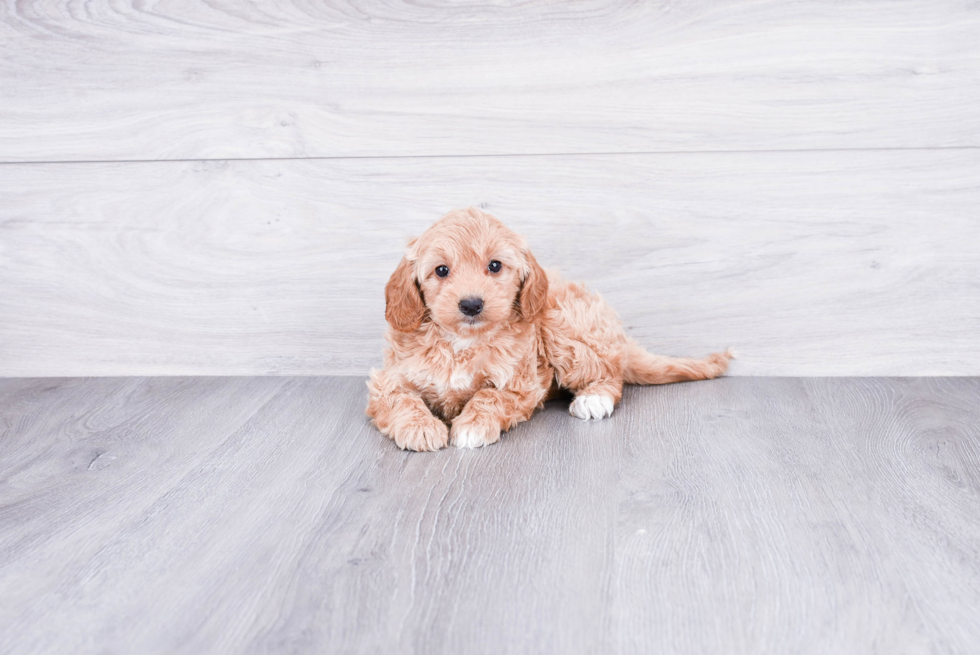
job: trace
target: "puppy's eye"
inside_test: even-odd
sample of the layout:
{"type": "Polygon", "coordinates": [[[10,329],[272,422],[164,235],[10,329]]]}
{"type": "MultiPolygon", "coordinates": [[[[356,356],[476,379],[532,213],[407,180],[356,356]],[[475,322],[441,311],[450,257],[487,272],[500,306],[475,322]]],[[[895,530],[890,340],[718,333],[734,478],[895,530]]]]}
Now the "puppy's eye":
{"type": "Polygon", "coordinates": [[[493,273],[497,273],[501,270],[502,266],[501,262],[496,260],[492,260],[488,266],[488,270],[493,273]]]}
{"type": "Polygon", "coordinates": [[[446,265],[441,265],[435,268],[435,272],[438,277],[442,278],[446,277],[449,273],[449,269],[446,265]]]}

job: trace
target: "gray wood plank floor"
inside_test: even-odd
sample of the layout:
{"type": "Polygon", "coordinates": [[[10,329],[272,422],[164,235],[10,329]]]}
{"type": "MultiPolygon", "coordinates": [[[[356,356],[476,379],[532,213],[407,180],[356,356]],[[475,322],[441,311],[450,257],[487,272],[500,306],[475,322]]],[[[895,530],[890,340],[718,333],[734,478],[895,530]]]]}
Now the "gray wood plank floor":
{"type": "Polygon", "coordinates": [[[365,392],[359,378],[0,379],[0,653],[550,652],[699,653],[976,653],[980,631],[980,378],[852,379],[739,378],[630,390],[612,420],[580,423],[557,401],[489,449],[421,454],[402,453],[370,427],[362,414],[365,392]]]}

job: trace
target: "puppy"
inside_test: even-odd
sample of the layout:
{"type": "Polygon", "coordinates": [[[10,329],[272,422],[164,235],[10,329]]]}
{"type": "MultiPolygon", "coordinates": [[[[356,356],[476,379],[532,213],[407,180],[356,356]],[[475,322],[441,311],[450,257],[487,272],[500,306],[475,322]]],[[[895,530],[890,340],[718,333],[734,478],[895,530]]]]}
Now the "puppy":
{"type": "Polygon", "coordinates": [[[714,378],[726,372],[731,353],[716,353],[702,360],[651,355],[627,336],[615,313],[599,296],[540,267],[523,239],[494,217],[473,208],[449,212],[411,243],[386,286],[387,342],[383,369],[370,371],[368,413],[379,430],[403,449],[430,451],[448,446],[476,448],[497,442],[504,432],[527,418],[561,387],[575,394],[569,412],[579,419],[601,419],[610,415],[622,396],[623,384],[654,384],[714,378]]]}

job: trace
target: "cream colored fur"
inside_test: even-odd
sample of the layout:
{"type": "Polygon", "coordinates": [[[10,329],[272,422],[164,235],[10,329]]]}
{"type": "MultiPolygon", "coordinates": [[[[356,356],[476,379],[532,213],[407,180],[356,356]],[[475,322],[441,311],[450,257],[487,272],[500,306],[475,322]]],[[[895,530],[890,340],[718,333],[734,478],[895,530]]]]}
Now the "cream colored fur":
{"type": "Polygon", "coordinates": [[[497,442],[502,432],[529,418],[560,386],[574,393],[569,413],[584,420],[608,417],[622,397],[623,384],[653,384],[713,378],[725,373],[732,353],[716,353],[704,359],[671,358],[651,354],[627,337],[614,311],[599,296],[540,267],[522,238],[487,213],[472,208],[448,213],[411,243],[386,287],[386,317],[389,323],[383,369],[370,371],[368,413],[375,425],[401,448],[420,451],[437,450],[449,444],[473,448],[497,442]],[[475,317],[464,316],[459,303],[465,298],[482,298],[483,310],[475,317]],[[441,278],[435,271],[440,266],[448,267],[448,274],[441,278]],[[491,261],[501,262],[499,272],[488,268],[491,261]]]}

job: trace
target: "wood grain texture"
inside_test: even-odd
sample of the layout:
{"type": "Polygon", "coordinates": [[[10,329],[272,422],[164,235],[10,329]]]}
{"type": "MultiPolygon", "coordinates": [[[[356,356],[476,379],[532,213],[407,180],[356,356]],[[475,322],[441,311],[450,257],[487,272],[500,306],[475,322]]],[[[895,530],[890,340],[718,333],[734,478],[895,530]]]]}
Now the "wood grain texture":
{"type": "Polygon", "coordinates": [[[572,419],[556,401],[494,446],[476,451],[402,453],[365,423],[363,380],[354,378],[0,379],[0,653],[526,652],[531,653],[973,653],[980,638],[980,413],[980,379],[810,379],[734,378],[653,388],[630,388],[613,419],[587,423],[572,419]]]}
{"type": "Polygon", "coordinates": [[[0,3],[0,161],[115,160],[737,150],[980,146],[980,6],[971,0],[805,1],[753,0],[533,2],[372,3],[277,1],[248,4],[223,0],[208,2],[7,2],[0,3]]]}
{"type": "Polygon", "coordinates": [[[980,375],[980,150],[955,151],[754,153],[324,161],[184,162],[5,166],[0,192],[0,376],[191,374],[363,374],[382,357],[383,287],[407,240],[452,207],[482,206],[526,235],[539,261],[591,286],[606,296],[637,340],[662,354],[699,355],[731,345],[738,350],[734,375],[980,375]]]}

